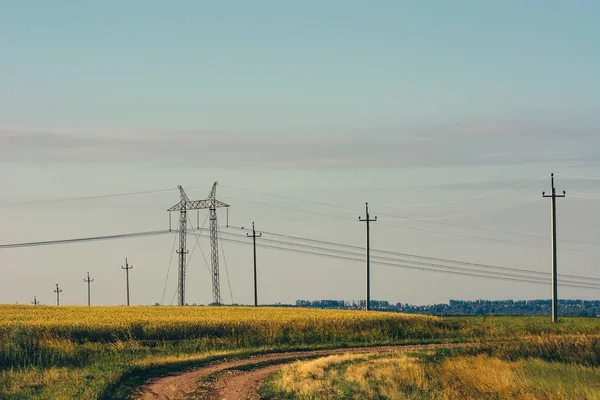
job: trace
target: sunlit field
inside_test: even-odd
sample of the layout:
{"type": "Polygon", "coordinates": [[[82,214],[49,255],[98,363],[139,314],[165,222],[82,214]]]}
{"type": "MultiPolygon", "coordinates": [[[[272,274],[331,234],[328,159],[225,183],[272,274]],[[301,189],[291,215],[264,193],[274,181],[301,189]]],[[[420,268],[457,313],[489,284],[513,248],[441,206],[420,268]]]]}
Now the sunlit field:
{"type": "Polygon", "coordinates": [[[264,398],[279,399],[337,399],[360,398],[393,399],[562,399],[600,399],[600,336],[579,336],[524,338],[509,344],[467,348],[460,348],[409,353],[391,352],[387,354],[337,355],[310,361],[302,361],[283,368],[280,372],[272,376],[262,390],[264,398]]]}
{"type": "Polygon", "coordinates": [[[269,351],[389,344],[408,344],[454,342],[479,342],[479,351],[493,357],[491,348],[483,347],[485,343],[525,337],[535,338],[541,335],[591,335],[600,333],[600,318],[563,318],[559,324],[552,324],[546,317],[438,317],[377,312],[258,307],[69,307],[0,305],[0,399],[40,398],[45,399],[74,399],[121,398],[150,376],[200,365],[226,355],[231,358],[269,351]]]}

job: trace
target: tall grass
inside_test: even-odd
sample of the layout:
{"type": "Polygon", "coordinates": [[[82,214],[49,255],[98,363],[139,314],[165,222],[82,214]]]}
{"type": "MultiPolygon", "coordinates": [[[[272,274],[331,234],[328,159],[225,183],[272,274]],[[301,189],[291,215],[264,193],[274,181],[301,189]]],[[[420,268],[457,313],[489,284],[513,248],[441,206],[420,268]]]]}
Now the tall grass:
{"type": "Polygon", "coordinates": [[[483,345],[450,350],[413,353],[409,354],[396,352],[383,355],[341,355],[292,364],[271,378],[263,390],[263,395],[268,398],[279,399],[335,399],[358,398],[397,399],[420,398],[451,399],[600,399],[600,372],[599,365],[600,343],[597,336],[570,336],[527,337],[508,344],[483,345]]]}

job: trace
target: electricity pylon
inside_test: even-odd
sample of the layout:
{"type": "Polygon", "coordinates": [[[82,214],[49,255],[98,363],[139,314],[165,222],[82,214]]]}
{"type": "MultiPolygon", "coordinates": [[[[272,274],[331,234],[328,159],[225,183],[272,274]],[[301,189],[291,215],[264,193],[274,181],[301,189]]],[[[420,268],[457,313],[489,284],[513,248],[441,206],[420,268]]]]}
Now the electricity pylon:
{"type": "Polygon", "coordinates": [[[178,302],[181,306],[185,305],[185,287],[186,265],[186,238],[188,218],[187,211],[192,210],[209,209],[210,229],[211,255],[211,269],[213,296],[213,303],[221,304],[219,272],[218,237],[218,229],[216,208],[229,207],[229,205],[216,199],[216,194],[217,182],[214,183],[207,199],[193,201],[189,199],[182,186],[178,186],[180,193],[180,202],[167,210],[168,212],[176,211],[180,211],[180,217],[178,233],[179,235],[179,247],[177,251],[179,255],[178,282],[178,302]]]}

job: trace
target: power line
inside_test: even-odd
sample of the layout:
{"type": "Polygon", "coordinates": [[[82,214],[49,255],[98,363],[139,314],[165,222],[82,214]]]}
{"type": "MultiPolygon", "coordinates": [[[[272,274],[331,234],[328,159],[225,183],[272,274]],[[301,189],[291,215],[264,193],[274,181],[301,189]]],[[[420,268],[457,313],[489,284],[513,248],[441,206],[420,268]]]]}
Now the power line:
{"type": "MultiPolygon", "coordinates": [[[[442,267],[444,268],[468,272],[485,272],[488,274],[493,274],[503,276],[520,278],[541,279],[538,277],[526,276],[529,275],[540,275],[547,278],[549,274],[541,272],[515,269],[509,269],[517,272],[492,271],[479,269],[473,269],[474,267],[464,267],[453,265],[446,265],[439,263],[426,262],[388,257],[373,255],[373,259],[396,262],[400,262],[422,266],[442,267]]],[[[263,240],[270,243],[274,243],[280,246],[282,245],[286,246],[299,247],[303,250],[308,249],[311,251],[315,250],[323,252],[334,253],[349,256],[362,257],[363,254],[346,251],[296,243],[292,243],[264,238],[263,240]]],[[[581,279],[567,279],[568,283],[582,284],[576,280],[584,280],[589,281],[591,280],[600,281],[600,279],[585,277],[581,277],[581,279]]],[[[243,238],[243,236],[233,234],[235,238],[243,238]]],[[[482,267],[488,267],[483,264],[482,267]]],[[[501,269],[503,267],[496,267],[501,269]]]]}
{"type": "Polygon", "coordinates": [[[385,205],[391,207],[426,207],[442,205],[452,204],[469,201],[493,195],[510,190],[516,188],[525,186],[537,181],[539,181],[546,177],[544,176],[522,183],[513,185],[509,187],[502,189],[496,190],[468,198],[434,203],[427,203],[407,204],[385,205]]]}
{"type": "MultiPolygon", "coordinates": [[[[264,244],[263,247],[295,252],[318,255],[334,258],[345,259],[364,262],[364,258],[360,257],[360,254],[344,252],[312,246],[289,243],[279,243],[275,245],[264,244]],[[287,246],[311,248],[311,250],[300,249],[296,248],[282,247],[282,245],[287,246]],[[346,255],[332,254],[330,253],[341,253],[346,255]],[[359,258],[350,257],[348,256],[354,256],[359,258]]],[[[420,270],[431,270],[432,268],[437,271],[441,268],[449,268],[459,271],[464,270],[462,275],[473,275],[465,272],[473,272],[482,273],[485,271],[475,271],[453,266],[437,265],[429,263],[424,263],[407,260],[396,260],[384,257],[374,256],[374,258],[382,259],[386,259],[394,261],[393,263],[378,261],[374,261],[373,264],[378,264],[387,265],[387,264],[402,265],[408,268],[420,270]],[[398,261],[410,264],[420,264],[423,266],[408,266],[403,264],[399,264],[398,261]]],[[[480,276],[495,278],[512,278],[508,280],[521,279],[525,279],[525,281],[530,282],[534,280],[538,283],[549,283],[549,281],[542,281],[537,278],[530,277],[516,276],[502,272],[492,272],[497,275],[484,274],[480,276]]],[[[227,238],[222,238],[235,243],[252,244],[247,241],[227,238]]],[[[573,282],[567,284],[576,287],[591,287],[591,286],[573,282]]],[[[264,239],[262,241],[273,242],[277,242],[272,239],[264,239]]],[[[240,238],[245,238],[245,236],[235,235],[240,238]]],[[[600,288],[600,286],[592,286],[595,288],[600,288]]]]}
{"type": "Polygon", "coordinates": [[[231,304],[233,304],[234,303],[232,291],[231,284],[228,272],[228,268],[227,261],[226,261],[224,248],[221,238],[222,240],[221,235],[222,233],[220,227],[217,225],[219,239],[221,243],[220,244],[221,251],[225,268],[226,276],[229,290],[230,294],[231,304]]]}
{"type": "MultiPolygon", "coordinates": [[[[405,257],[444,263],[449,263],[482,268],[487,269],[494,269],[511,272],[522,273],[537,275],[548,277],[550,275],[546,272],[498,266],[440,258],[431,257],[413,254],[374,249],[370,249],[374,253],[378,253],[391,255],[397,258],[405,257]]],[[[326,241],[289,235],[266,231],[263,231],[263,233],[288,239],[344,248],[360,251],[365,251],[365,247],[350,245],[336,242],[326,241]]],[[[600,278],[595,278],[575,275],[559,274],[560,277],[571,279],[600,281],[600,278]]],[[[267,240],[283,244],[287,244],[287,242],[264,238],[267,240]]],[[[304,246],[307,247],[313,247],[317,249],[321,249],[321,247],[313,246],[304,246]]],[[[374,256],[381,258],[386,257],[374,256]]],[[[239,237],[244,236],[235,235],[239,237]]]]}
{"type": "MultiPolygon", "coordinates": [[[[475,210],[458,213],[442,216],[435,217],[413,218],[394,216],[395,219],[409,222],[413,221],[417,222],[421,221],[424,222],[465,217],[485,214],[493,212],[500,211],[525,205],[530,204],[540,199],[534,199],[529,196],[528,200],[514,202],[496,207],[492,208],[475,210]]],[[[390,214],[380,214],[383,215],[388,215],[393,216],[390,214]]]]}
{"type": "MultiPolygon", "coordinates": [[[[531,279],[517,278],[508,277],[475,273],[469,273],[458,271],[446,270],[438,268],[424,267],[426,266],[419,267],[397,263],[374,261],[373,264],[389,267],[409,269],[449,274],[474,277],[517,282],[546,285],[550,282],[531,279]]],[[[364,259],[350,257],[338,255],[329,254],[321,252],[303,250],[265,244],[261,243],[256,246],[277,250],[294,252],[302,254],[319,256],[329,258],[363,263],[364,259]]],[[[571,283],[561,283],[561,286],[588,289],[592,289],[599,290],[600,286],[596,286],[571,283]]],[[[247,245],[252,245],[252,243],[242,240],[224,238],[221,240],[247,245]]]]}
{"type": "MultiPolygon", "coordinates": [[[[496,190],[468,198],[434,203],[423,203],[404,205],[393,205],[397,207],[424,207],[442,205],[463,202],[489,196],[516,188],[525,186],[545,178],[545,175],[540,177],[502,189],[496,190]]],[[[236,187],[227,185],[222,185],[221,186],[236,190],[259,194],[291,200],[315,204],[323,206],[341,208],[353,211],[357,211],[356,209],[342,206],[319,202],[312,200],[307,200],[289,196],[277,195],[277,194],[262,192],[256,190],[236,187]]]]}
{"type": "Polygon", "coordinates": [[[557,173],[554,175],[559,176],[583,180],[600,180],[600,177],[593,177],[583,176],[573,175],[557,173]]]}
{"type": "MultiPolygon", "coordinates": [[[[77,243],[91,241],[130,238],[142,237],[167,234],[176,232],[164,230],[162,231],[155,231],[115,235],[57,240],[37,242],[31,242],[8,244],[0,245],[0,249],[14,248],[60,244],[77,243]]],[[[482,266],[486,268],[491,268],[511,270],[509,267],[498,267],[481,264],[468,263],[452,260],[422,256],[413,254],[393,252],[382,250],[373,249],[372,251],[376,253],[387,254],[410,257],[442,262],[456,262],[465,265],[473,264],[482,266]]],[[[363,247],[347,245],[339,243],[323,241],[282,234],[271,232],[263,231],[264,233],[277,236],[317,243],[323,243],[331,245],[357,249],[365,251],[363,247]]],[[[569,279],[592,280],[597,280],[597,278],[593,278],[574,275],[567,275],[559,274],[560,277],[569,279]]],[[[521,270],[533,274],[544,274],[539,271],[521,270]]],[[[207,263],[206,257],[203,255],[206,263],[207,263]]],[[[229,234],[227,231],[222,234],[229,234]]]]}
{"type": "MultiPolygon", "coordinates": [[[[396,225],[382,222],[380,225],[400,229],[457,237],[487,241],[511,244],[529,247],[534,247],[547,248],[548,246],[544,245],[514,241],[510,240],[477,236],[452,232],[437,231],[407,226],[396,225]]],[[[324,213],[295,208],[276,205],[270,203],[241,199],[234,199],[230,197],[225,197],[225,199],[230,199],[291,211],[338,219],[349,221],[353,221],[352,218],[326,213],[324,213]]],[[[436,221],[426,221],[428,220],[418,221],[416,220],[412,222],[423,222],[481,231],[528,237],[539,239],[547,239],[547,237],[541,236],[494,230],[492,229],[471,227],[436,221]]],[[[563,248],[564,251],[581,252],[586,253],[599,254],[598,251],[594,251],[582,249],[567,248],[563,248]]],[[[559,239],[563,242],[596,246],[600,246],[600,244],[585,242],[559,239]]],[[[380,215],[392,217],[396,217],[395,215],[382,213],[380,215]]],[[[329,205],[332,207],[338,207],[334,205],[329,205]]]]}
{"type": "Polygon", "coordinates": [[[167,285],[172,263],[173,256],[175,253],[175,246],[177,238],[177,235],[172,235],[174,236],[172,248],[170,255],[170,258],[168,266],[167,274],[165,280],[165,284],[164,286],[160,304],[163,305],[164,301],[165,292],[166,292],[167,285]]]}
{"type": "MultiPolygon", "coordinates": [[[[524,237],[547,240],[547,237],[538,235],[515,232],[478,227],[474,227],[428,219],[412,219],[394,214],[384,213],[379,213],[380,215],[395,218],[409,222],[411,221],[427,223],[464,229],[524,237]]],[[[532,244],[492,238],[485,238],[449,232],[434,231],[409,227],[381,223],[384,225],[397,228],[437,234],[471,238],[487,241],[493,241],[512,244],[537,247],[547,247],[532,244]]],[[[238,188],[226,185],[221,185],[232,189],[251,192],[291,200],[319,205],[328,207],[356,212],[360,212],[360,210],[343,206],[291,197],[272,194],[248,189],[238,188]]],[[[276,205],[270,203],[254,201],[242,199],[229,198],[232,199],[249,203],[264,205],[281,209],[298,212],[346,220],[353,220],[351,218],[324,213],[295,208],[276,205]]],[[[558,239],[561,242],[588,245],[600,247],[600,243],[594,243],[563,239],[558,239]]],[[[564,249],[569,251],[584,252],[588,252],[580,249],[564,249]]],[[[527,183],[529,183],[542,179],[538,178],[527,183]]]]}
{"type": "Polygon", "coordinates": [[[80,201],[109,198],[130,196],[156,193],[177,190],[176,188],[171,188],[167,189],[160,189],[143,191],[120,193],[115,194],[99,195],[76,197],[69,197],[50,199],[17,202],[0,204],[0,208],[11,207],[15,207],[37,205],[49,204],[66,202],[75,201],[80,201]]]}
{"type": "MultiPolygon", "coordinates": [[[[189,264],[194,253],[196,246],[199,248],[205,262],[209,275],[213,275],[204,252],[203,251],[201,246],[199,243],[198,237],[195,237],[196,241],[188,259],[187,262],[189,264]]],[[[208,213],[201,228],[197,229],[197,231],[201,232],[201,231],[205,230],[204,227],[208,218],[208,213]]],[[[194,229],[193,226],[189,220],[188,221],[188,225],[191,229],[193,233],[194,229]]]]}
{"type": "Polygon", "coordinates": [[[576,195],[576,197],[586,198],[591,199],[600,199],[600,193],[587,193],[575,192],[571,192],[571,194],[576,195]]]}
{"type": "Polygon", "coordinates": [[[29,242],[6,244],[0,245],[0,249],[18,248],[27,247],[54,245],[95,241],[131,238],[154,236],[174,233],[168,230],[159,230],[155,231],[151,231],[134,233],[90,237],[67,239],[33,242],[29,242]]]}

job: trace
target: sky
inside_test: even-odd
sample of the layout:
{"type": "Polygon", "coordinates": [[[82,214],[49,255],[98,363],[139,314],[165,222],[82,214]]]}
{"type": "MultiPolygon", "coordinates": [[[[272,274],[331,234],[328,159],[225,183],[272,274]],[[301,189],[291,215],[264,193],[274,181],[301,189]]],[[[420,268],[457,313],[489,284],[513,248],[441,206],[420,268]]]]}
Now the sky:
{"type": "MultiPolygon", "coordinates": [[[[254,220],[265,241],[282,239],[274,233],[358,246],[365,244],[364,203],[379,220],[370,225],[373,249],[513,268],[550,272],[550,202],[540,194],[550,188],[549,174],[555,172],[557,191],[567,190],[567,197],[558,201],[559,273],[600,279],[597,228],[600,222],[600,24],[600,4],[595,1],[441,1],[217,2],[183,1],[74,2],[58,1],[0,1],[0,244],[143,232],[169,228],[168,209],[179,201],[178,185],[182,185],[191,199],[203,199],[218,180],[217,197],[230,205],[228,229],[224,210],[218,210],[222,232],[242,235],[254,220]],[[152,193],[84,199],[80,198],[145,191],[152,193]]],[[[43,304],[53,304],[55,283],[63,289],[61,304],[86,304],[85,276],[91,272],[93,304],[119,305],[125,302],[124,258],[135,266],[131,272],[131,304],[171,304],[176,288],[175,234],[39,247],[0,249],[1,286],[0,303],[29,303],[35,295],[43,304]]],[[[259,303],[292,303],[297,299],[365,299],[365,263],[258,247],[259,303]]],[[[455,299],[549,299],[549,286],[373,265],[372,299],[428,305],[455,299]]],[[[221,244],[222,301],[252,304],[252,247],[224,240],[221,244]]],[[[187,303],[208,304],[212,299],[210,276],[202,254],[209,259],[209,240],[188,236],[187,303]]],[[[562,298],[598,299],[598,291],[558,286],[562,298]]]]}

